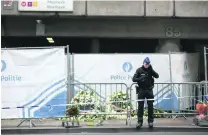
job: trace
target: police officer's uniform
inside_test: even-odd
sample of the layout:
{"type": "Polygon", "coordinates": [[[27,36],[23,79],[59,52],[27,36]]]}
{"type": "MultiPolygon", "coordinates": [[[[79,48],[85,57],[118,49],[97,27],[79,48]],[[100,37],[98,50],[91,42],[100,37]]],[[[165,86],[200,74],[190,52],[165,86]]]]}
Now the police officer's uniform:
{"type": "MultiPolygon", "coordinates": [[[[154,99],[153,89],[154,85],[154,81],[153,77],[158,78],[159,78],[158,72],[157,74],[153,69],[151,65],[148,66],[150,67],[146,68],[143,66],[137,69],[136,72],[133,77],[133,82],[137,82],[138,83],[137,92],[138,96],[138,100],[140,99],[144,100],[145,98],[148,99],[154,99]]],[[[137,127],[141,127],[143,123],[143,119],[144,105],[144,101],[139,101],[138,104],[138,113],[137,111],[138,119],[138,123],[137,127]]],[[[153,125],[154,118],[153,113],[153,100],[149,100],[147,101],[148,107],[148,122],[150,127],[154,126],[153,125]]],[[[148,57],[143,61],[149,64],[151,63],[148,57]]]]}

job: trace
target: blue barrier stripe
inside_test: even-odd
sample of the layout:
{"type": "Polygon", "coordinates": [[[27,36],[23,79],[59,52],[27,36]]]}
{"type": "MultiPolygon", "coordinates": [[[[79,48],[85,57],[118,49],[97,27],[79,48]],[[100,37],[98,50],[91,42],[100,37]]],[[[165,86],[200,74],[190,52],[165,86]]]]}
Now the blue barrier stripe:
{"type": "Polygon", "coordinates": [[[47,95],[46,95],[44,99],[43,99],[37,103],[35,103],[37,104],[33,106],[37,106],[43,102],[53,94],[59,90],[65,87],[65,85],[63,85],[57,88],[53,91],[47,95]]]}
{"type": "MultiPolygon", "coordinates": [[[[43,99],[37,103],[36,104],[35,106],[38,106],[39,105],[47,99],[54,93],[59,90],[65,87],[65,85],[63,85],[57,88],[53,91],[47,95],[46,95],[44,99],[43,99]]],[[[30,116],[30,112],[32,108],[29,108],[28,110],[29,118],[30,116]]]]}
{"type": "Polygon", "coordinates": [[[41,96],[49,90],[53,88],[55,86],[59,84],[65,80],[66,79],[63,79],[59,81],[54,83],[54,84],[50,86],[42,92],[36,97],[31,101],[23,105],[23,106],[27,106],[35,101],[41,96]]]}
{"type": "MultiPolygon", "coordinates": [[[[65,79],[63,79],[59,80],[59,81],[54,83],[54,84],[50,86],[42,92],[36,97],[31,101],[30,101],[22,106],[27,106],[31,104],[36,101],[39,97],[43,95],[48,91],[57,85],[63,82],[65,79]]],[[[25,111],[23,108],[23,114],[22,114],[24,118],[25,116],[25,111]]],[[[28,111],[28,112],[30,116],[29,109],[28,111]]]]}

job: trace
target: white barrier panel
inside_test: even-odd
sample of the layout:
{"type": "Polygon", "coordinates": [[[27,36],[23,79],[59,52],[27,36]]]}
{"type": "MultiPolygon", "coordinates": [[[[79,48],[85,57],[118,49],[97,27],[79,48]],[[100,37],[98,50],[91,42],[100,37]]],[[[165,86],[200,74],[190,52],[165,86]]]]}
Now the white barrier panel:
{"type": "MultiPolygon", "coordinates": [[[[171,65],[173,82],[197,82],[198,80],[198,76],[199,64],[199,58],[198,53],[186,54],[188,53],[185,53],[181,54],[171,54],[171,65]]],[[[194,85],[180,85],[180,87],[175,87],[174,90],[176,96],[176,100],[178,96],[191,96],[195,95],[196,89],[197,88],[192,86],[194,85]]],[[[192,104],[197,102],[192,100],[195,98],[190,98],[186,97],[186,98],[180,100],[179,105],[180,103],[180,108],[183,109],[196,105],[192,104]]]]}
{"type": "Polygon", "coordinates": [[[2,89],[1,87],[2,99],[2,107],[31,106],[40,106],[39,108],[34,108],[28,109],[30,108],[10,109],[2,109],[1,114],[2,118],[23,118],[32,117],[39,112],[40,107],[46,104],[50,101],[57,95],[63,91],[66,91],[65,83],[66,73],[66,69],[64,49],[62,48],[56,48],[52,49],[33,49],[27,50],[29,49],[17,50],[2,50],[1,53],[2,60],[1,61],[2,66],[1,69],[2,74],[1,75],[1,81],[2,89]]]}
{"type": "MultiPolygon", "coordinates": [[[[139,68],[143,63],[144,58],[148,56],[155,71],[159,73],[160,77],[159,79],[155,79],[155,82],[170,82],[170,73],[169,54],[105,54],[75,54],[74,59],[75,67],[74,65],[75,73],[75,78],[81,82],[90,83],[121,83],[132,84],[132,79],[131,79],[137,68],[139,68]]],[[[197,81],[198,73],[198,54],[194,53],[189,54],[183,53],[179,53],[175,54],[171,54],[171,66],[172,78],[173,82],[190,82],[197,81]]]]}
{"type": "MultiPolygon", "coordinates": [[[[66,57],[64,54],[64,49],[38,49],[34,50],[6,50],[2,51],[2,69],[1,67],[2,74],[1,78],[2,88],[2,107],[10,107],[25,106],[25,108],[15,109],[2,109],[2,118],[24,118],[33,117],[37,118],[44,117],[56,117],[65,115],[65,106],[57,106],[60,104],[66,104],[66,97],[67,97],[65,84],[66,80],[66,57]]],[[[76,54],[74,57],[75,83],[126,83],[129,87],[132,83],[132,77],[138,67],[142,66],[143,60],[146,56],[150,57],[151,63],[155,71],[159,73],[160,77],[159,79],[155,79],[155,82],[164,82],[162,83],[170,82],[170,75],[169,54],[105,54],[107,55],[99,54],[76,54]]],[[[171,54],[171,69],[173,82],[192,82],[197,81],[198,71],[198,54],[189,54],[181,53],[179,54],[171,54]]],[[[154,88],[155,98],[159,97],[155,103],[156,106],[160,106],[162,108],[166,108],[171,106],[169,101],[160,99],[162,98],[160,97],[169,98],[168,91],[170,91],[170,87],[169,87],[161,92],[164,86],[160,86],[158,93],[154,88]],[[166,92],[165,96],[163,92],[166,92]]],[[[124,90],[126,87],[119,87],[115,85],[115,89],[110,86],[102,87],[98,85],[95,87],[86,89],[94,89],[97,93],[101,93],[101,95],[96,95],[103,99],[107,98],[103,92],[108,88],[115,91],[124,90]]],[[[176,93],[180,90],[175,90],[176,101],[178,96],[181,97],[191,95],[192,88],[188,87],[184,88],[180,88],[181,93],[176,93]],[[183,89],[187,89],[184,94],[183,89]]],[[[188,98],[180,106],[181,108],[185,108],[189,106],[188,98]]],[[[83,90],[87,87],[81,88],[76,85],[74,89],[76,94],[78,90],[83,90]]],[[[133,94],[132,100],[136,100],[136,94],[133,94]]],[[[177,109],[179,103],[175,103],[177,109]]]]}
{"type": "MultiPolygon", "coordinates": [[[[74,59],[75,67],[74,65],[75,73],[75,83],[125,83],[129,86],[132,84],[132,77],[135,73],[136,69],[142,66],[145,57],[149,57],[154,70],[159,73],[159,79],[155,79],[155,82],[160,83],[165,83],[170,82],[170,68],[172,75],[172,82],[193,82],[197,81],[198,73],[198,54],[196,53],[186,54],[188,53],[178,53],[176,54],[172,54],[169,56],[169,54],[75,54],[74,59]],[[170,63],[169,58],[171,59],[171,68],[170,63]]],[[[193,95],[191,86],[183,88],[177,89],[179,88],[174,88],[174,95],[170,94],[171,92],[171,86],[166,87],[160,84],[159,87],[154,89],[155,98],[159,102],[154,102],[155,106],[159,106],[160,108],[167,109],[171,107],[173,101],[169,100],[169,101],[161,99],[163,98],[167,98],[174,97],[175,110],[179,109],[178,97],[182,96],[193,95]]],[[[191,106],[187,97],[180,106],[180,108],[185,108],[191,106]]],[[[134,90],[132,95],[132,99],[136,101],[136,95],[134,90]]],[[[115,89],[115,91],[119,89],[115,89]]]]}

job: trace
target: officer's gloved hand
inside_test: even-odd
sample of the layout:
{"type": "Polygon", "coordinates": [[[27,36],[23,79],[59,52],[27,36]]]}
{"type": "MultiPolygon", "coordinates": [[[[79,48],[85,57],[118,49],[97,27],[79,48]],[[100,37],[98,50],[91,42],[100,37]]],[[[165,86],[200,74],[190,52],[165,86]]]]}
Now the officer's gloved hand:
{"type": "Polygon", "coordinates": [[[151,65],[150,64],[149,68],[151,71],[153,69],[151,65]]]}

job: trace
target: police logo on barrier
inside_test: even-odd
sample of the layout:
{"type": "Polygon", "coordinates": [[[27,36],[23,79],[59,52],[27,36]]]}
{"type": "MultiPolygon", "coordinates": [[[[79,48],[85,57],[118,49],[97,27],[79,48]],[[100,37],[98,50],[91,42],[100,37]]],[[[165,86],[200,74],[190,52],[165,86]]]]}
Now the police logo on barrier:
{"type": "Polygon", "coordinates": [[[3,60],[1,60],[1,72],[3,72],[6,68],[6,62],[3,60]]]}
{"type": "Polygon", "coordinates": [[[131,72],[133,68],[132,64],[129,62],[124,62],[122,66],[122,69],[125,73],[126,71],[125,75],[121,73],[113,74],[110,76],[110,79],[114,81],[116,80],[117,81],[127,81],[132,79],[132,76],[128,74],[130,73],[128,72],[131,72]]]}
{"type": "Polygon", "coordinates": [[[129,62],[125,62],[122,67],[124,72],[131,72],[133,68],[132,64],[129,62]]]}
{"type": "MultiPolygon", "coordinates": [[[[22,77],[18,75],[14,74],[12,74],[8,73],[8,70],[6,75],[2,75],[1,78],[1,82],[10,82],[21,81],[22,79],[22,77]]],[[[6,70],[7,66],[6,62],[3,60],[1,60],[1,72],[4,72],[6,70]]]]}

